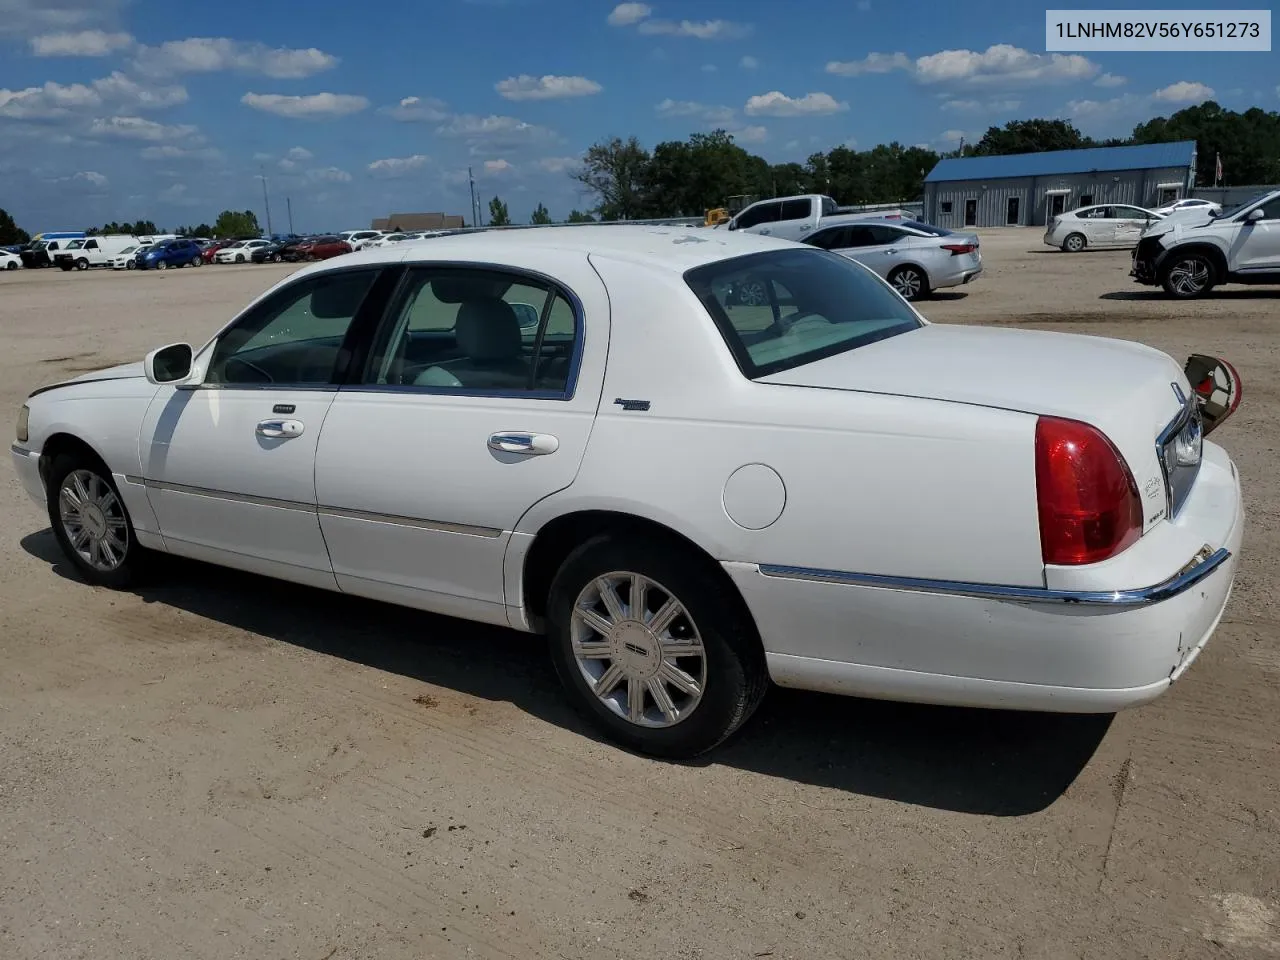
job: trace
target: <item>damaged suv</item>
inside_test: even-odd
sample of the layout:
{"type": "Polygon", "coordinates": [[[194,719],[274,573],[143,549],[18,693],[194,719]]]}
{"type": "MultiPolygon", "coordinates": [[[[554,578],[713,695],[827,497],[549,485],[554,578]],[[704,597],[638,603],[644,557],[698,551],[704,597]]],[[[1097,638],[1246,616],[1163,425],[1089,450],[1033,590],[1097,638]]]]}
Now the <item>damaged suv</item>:
{"type": "Polygon", "coordinates": [[[1279,190],[1259,195],[1240,205],[1223,210],[1220,214],[1168,219],[1153,224],[1141,237],[1134,251],[1130,274],[1138,283],[1161,286],[1169,296],[1182,299],[1198,298],[1220,283],[1280,284],[1280,194],[1279,190]]]}

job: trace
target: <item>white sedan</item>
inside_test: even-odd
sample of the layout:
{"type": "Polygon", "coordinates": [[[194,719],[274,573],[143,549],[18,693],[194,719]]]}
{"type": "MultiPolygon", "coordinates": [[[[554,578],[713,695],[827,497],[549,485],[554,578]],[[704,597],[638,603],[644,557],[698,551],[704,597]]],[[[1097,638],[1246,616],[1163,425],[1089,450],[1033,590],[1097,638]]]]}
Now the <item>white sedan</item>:
{"type": "Polygon", "coordinates": [[[217,263],[245,263],[249,261],[254,250],[262,247],[269,246],[270,242],[263,238],[237,241],[217,251],[214,258],[217,263]]]}
{"type": "Polygon", "coordinates": [[[0,270],[15,270],[23,267],[22,259],[19,255],[6,250],[0,250],[0,270]]]}
{"type": "Polygon", "coordinates": [[[1046,226],[1043,242],[1068,252],[1079,252],[1091,247],[1134,247],[1147,227],[1163,218],[1161,214],[1145,208],[1121,204],[1103,204],[1087,206],[1051,217],[1046,226]]]}
{"type": "Polygon", "coordinates": [[[1204,438],[1239,402],[1239,381],[1226,363],[1196,356],[1183,368],[1163,352],[1125,341],[1042,332],[931,324],[874,272],[832,252],[756,235],[633,225],[461,235],[361,252],[298,270],[253,301],[201,347],[172,343],[136,362],[39,389],[22,406],[12,456],[20,482],[45,511],[69,563],[92,585],[126,586],[165,552],[532,633],[545,633],[569,698],[612,738],[653,755],[691,756],[717,745],[750,715],[772,681],[786,686],[889,699],[1043,711],[1108,712],[1154,699],[1187,670],[1216,628],[1234,579],[1243,526],[1239,477],[1226,451],[1204,438]],[[747,282],[765,286],[764,304],[738,304],[729,294],[747,282]]]}
{"type": "Polygon", "coordinates": [[[1173,214],[1194,213],[1216,216],[1221,215],[1222,209],[1220,204],[1202,198],[1186,198],[1176,201],[1171,204],[1158,208],[1154,212],[1166,217],[1173,214]]]}

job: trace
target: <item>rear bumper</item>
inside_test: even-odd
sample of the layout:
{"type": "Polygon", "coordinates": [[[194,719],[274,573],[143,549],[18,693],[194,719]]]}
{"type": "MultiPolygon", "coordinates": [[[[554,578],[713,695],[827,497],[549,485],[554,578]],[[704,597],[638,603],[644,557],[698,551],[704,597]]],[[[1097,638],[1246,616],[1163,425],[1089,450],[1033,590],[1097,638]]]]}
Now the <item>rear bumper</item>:
{"type": "Polygon", "coordinates": [[[1176,524],[1195,524],[1181,541],[1198,543],[1184,567],[1137,589],[1120,591],[1006,588],[730,563],[723,564],[741,591],[762,635],[772,679],[781,685],[864,697],[977,707],[1064,712],[1111,712],[1155,699],[1189,668],[1217,628],[1231,592],[1244,528],[1238,478],[1227,460],[1227,473],[1201,491],[1199,509],[1183,509],[1176,524]]]}

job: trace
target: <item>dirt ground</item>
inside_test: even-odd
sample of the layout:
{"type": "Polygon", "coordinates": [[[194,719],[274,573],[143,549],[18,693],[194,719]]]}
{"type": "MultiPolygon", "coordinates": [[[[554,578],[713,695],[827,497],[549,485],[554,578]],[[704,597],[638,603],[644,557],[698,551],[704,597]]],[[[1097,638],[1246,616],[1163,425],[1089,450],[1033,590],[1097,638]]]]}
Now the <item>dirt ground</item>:
{"type": "MultiPolygon", "coordinates": [[[[1181,358],[1195,350],[1232,358],[1245,380],[1245,405],[1217,435],[1241,469],[1249,517],[1236,589],[1217,635],[1185,678],[1154,704],[1107,719],[926,708],[775,691],[740,736],[701,764],[673,765],[632,756],[596,740],[567,708],[538,639],[180,562],[153,586],[124,594],[85,587],[60,558],[46,520],[21,492],[5,457],[0,490],[0,956],[8,960],[483,958],[1129,958],[1270,957],[1280,954],[1280,630],[1275,564],[1280,551],[1280,346],[1280,289],[1228,288],[1199,303],[1175,304],[1129,281],[1127,251],[1060,254],[1040,245],[1040,231],[984,231],[985,275],[922,306],[932,320],[1031,326],[1140,340],[1181,358]]],[[[155,274],[28,271],[0,275],[0,408],[13,416],[30,388],[79,372],[140,358],[148,348],[187,337],[198,342],[289,267],[208,267],[155,274]]]]}

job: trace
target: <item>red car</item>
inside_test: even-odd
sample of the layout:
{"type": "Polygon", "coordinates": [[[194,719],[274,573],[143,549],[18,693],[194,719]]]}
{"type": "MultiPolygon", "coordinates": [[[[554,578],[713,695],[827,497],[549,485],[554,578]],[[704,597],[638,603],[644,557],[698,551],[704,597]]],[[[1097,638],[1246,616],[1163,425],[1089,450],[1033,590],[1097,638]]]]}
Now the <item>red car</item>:
{"type": "Polygon", "coordinates": [[[201,257],[204,263],[213,263],[217,251],[235,241],[228,239],[213,242],[205,246],[201,253],[201,257]]]}
{"type": "Polygon", "coordinates": [[[346,253],[352,252],[352,246],[337,236],[323,236],[304,242],[297,247],[297,253],[302,259],[311,260],[325,260],[346,253]]]}

